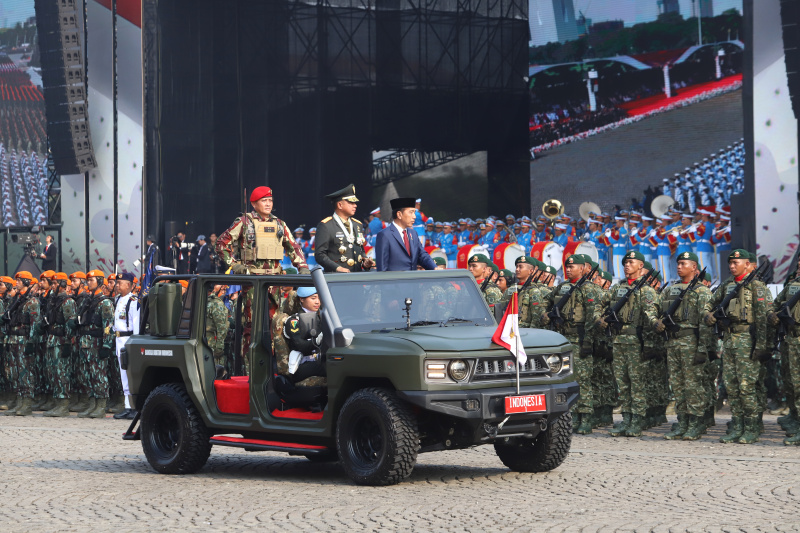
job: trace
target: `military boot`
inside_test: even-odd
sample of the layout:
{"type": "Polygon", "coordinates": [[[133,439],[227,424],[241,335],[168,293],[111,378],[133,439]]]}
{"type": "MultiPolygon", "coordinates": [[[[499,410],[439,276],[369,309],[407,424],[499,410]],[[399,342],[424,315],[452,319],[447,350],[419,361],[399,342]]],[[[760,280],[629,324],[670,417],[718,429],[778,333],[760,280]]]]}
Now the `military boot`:
{"type": "Polygon", "coordinates": [[[647,407],[645,414],[641,418],[640,426],[643,430],[652,427],[653,419],[652,407],[647,407]]]}
{"type": "Polygon", "coordinates": [[[601,422],[603,426],[613,425],[613,406],[609,405],[605,405],[607,406],[603,406],[603,409],[601,418],[601,422]]]}
{"type": "Polygon", "coordinates": [[[69,404],[69,399],[57,399],[54,401],[55,405],[53,408],[43,413],[43,416],[48,417],[70,417],[69,404]]]}
{"type": "Polygon", "coordinates": [[[678,422],[674,424],[671,431],[663,436],[667,440],[680,440],[683,436],[689,429],[689,415],[684,413],[678,413],[678,422]]]}
{"type": "Polygon", "coordinates": [[[796,434],[800,428],[800,422],[796,419],[792,419],[785,422],[781,426],[786,432],[790,436],[796,434]]]}
{"type": "Polygon", "coordinates": [[[576,429],[575,428],[575,433],[583,435],[592,433],[593,417],[592,413],[580,413],[580,422],[576,429]]]}
{"type": "Polygon", "coordinates": [[[0,395],[0,410],[5,410],[9,409],[9,404],[12,398],[12,394],[7,392],[5,392],[0,395]]]}
{"type": "Polygon", "coordinates": [[[592,418],[592,429],[596,429],[602,426],[602,422],[601,422],[603,410],[603,406],[595,406],[592,418]]]}
{"type": "Polygon", "coordinates": [[[666,414],[667,405],[663,405],[656,408],[656,413],[655,426],[657,427],[663,424],[668,423],[668,420],[666,414]]]}
{"type": "Polygon", "coordinates": [[[715,417],[714,408],[712,404],[705,412],[704,415],[704,419],[703,421],[707,429],[716,425],[715,421],[715,417]]]}
{"type": "Polygon", "coordinates": [[[783,440],[784,445],[793,446],[800,446],[800,434],[798,434],[787,438],[783,440]]]}
{"type": "Polygon", "coordinates": [[[731,422],[730,432],[724,436],[720,438],[720,442],[725,443],[729,443],[736,442],[742,435],[744,431],[744,421],[743,417],[737,416],[733,416],[731,422]]]}
{"type": "Polygon", "coordinates": [[[107,399],[101,398],[96,400],[96,404],[94,409],[87,415],[90,418],[105,418],[106,414],[107,399]]]}
{"type": "Polygon", "coordinates": [[[705,426],[704,421],[704,417],[700,416],[690,415],[690,420],[688,429],[683,436],[682,440],[692,441],[700,439],[703,433],[705,433],[707,428],[705,426]]]}
{"type": "Polygon", "coordinates": [[[10,415],[14,415],[18,409],[22,402],[22,398],[20,397],[15,396],[11,403],[9,405],[9,409],[5,411],[5,413],[3,414],[10,415]]]}
{"type": "Polygon", "coordinates": [[[124,398],[122,395],[118,395],[111,398],[107,406],[107,412],[109,413],[116,414],[121,412],[125,409],[124,404],[124,398]]]}
{"type": "Polygon", "coordinates": [[[759,439],[760,434],[758,416],[753,417],[746,417],[744,420],[744,431],[737,441],[738,443],[745,444],[749,444],[757,442],[759,439]]]}
{"type": "Polygon", "coordinates": [[[87,410],[89,406],[89,396],[82,394],[78,394],[80,395],[76,395],[76,401],[70,404],[70,411],[75,412],[81,412],[87,410]]]}
{"type": "Polygon", "coordinates": [[[639,415],[633,414],[631,418],[631,422],[624,434],[624,436],[629,437],[641,437],[642,433],[644,429],[645,421],[643,416],[639,415]]]}
{"type": "Polygon", "coordinates": [[[31,406],[32,411],[40,411],[44,401],[41,396],[32,399],[31,406]]]}
{"type": "Polygon", "coordinates": [[[790,423],[798,421],[797,413],[791,410],[788,414],[783,416],[779,416],[777,419],[778,424],[783,428],[786,423],[790,423]]]}
{"type": "Polygon", "coordinates": [[[23,397],[21,403],[15,412],[16,416],[29,416],[33,414],[32,406],[33,404],[33,398],[27,397],[23,397]]]}
{"type": "Polygon", "coordinates": [[[624,436],[628,428],[631,423],[632,415],[631,413],[622,413],[622,421],[618,424],[613,427],[608,433],[613,437],[624,436]]]}
{"type": "Polygon", "coordinates": [[[47,401],[42,404],[39,410],[43,411],[47,411],[52,409],[54,408],[56,404],[56,400],[52,396],[47,399],[47,401]]]}
{"type": "Polygon", "coordinates": [[[95,410],[96,404],[96,399],[92,396],[88,401],[88,407],[84,410],[78,413],[77,416],[79,418],[87,418],[91,412],[95,410]]]}

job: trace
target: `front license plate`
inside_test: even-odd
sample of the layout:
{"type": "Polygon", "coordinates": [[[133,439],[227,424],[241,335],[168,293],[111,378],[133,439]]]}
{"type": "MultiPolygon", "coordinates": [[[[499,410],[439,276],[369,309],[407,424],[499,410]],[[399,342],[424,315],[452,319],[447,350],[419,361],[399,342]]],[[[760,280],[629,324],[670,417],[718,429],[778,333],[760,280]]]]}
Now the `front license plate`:
{"type": "Polygon", "coordinates": [[[518,396],[505,397],[505,413],[509,414],[539,412],[547,411],[545,394],[538,394],[534,395],[518,396]]]}

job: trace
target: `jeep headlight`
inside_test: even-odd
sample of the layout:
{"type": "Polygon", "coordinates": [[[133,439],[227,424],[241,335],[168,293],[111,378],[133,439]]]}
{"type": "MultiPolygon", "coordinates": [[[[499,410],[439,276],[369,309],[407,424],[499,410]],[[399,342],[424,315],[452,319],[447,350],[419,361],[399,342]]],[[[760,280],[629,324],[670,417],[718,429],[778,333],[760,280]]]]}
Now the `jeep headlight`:
{"type": "Polygon", "coordinates": [[[462,381],[467,378],[468,374],[469,368],[468,364],[464,361],[459,359],[455,359],[450,362],[448,367],[448,371],[451,378],[456,381],[462,381]]]}
{"type": "Polygon", "coordinates": [[[560,372],[563,364],[561,356],[557,354],[554,354],[547,357],[546,361],[548,365],[549,369],[551,373],[556,374],[560,372]]]}

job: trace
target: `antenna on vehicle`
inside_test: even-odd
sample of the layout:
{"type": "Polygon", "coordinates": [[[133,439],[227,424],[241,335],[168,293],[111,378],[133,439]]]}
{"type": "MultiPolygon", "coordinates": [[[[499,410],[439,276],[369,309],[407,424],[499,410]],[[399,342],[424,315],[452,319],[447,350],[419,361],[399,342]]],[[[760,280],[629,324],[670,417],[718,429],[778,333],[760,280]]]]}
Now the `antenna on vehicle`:
{"type": "Polygon", "coordinates": [[[412,299],[407,297],[404,301],[405,305],[405,314],[404,316],[406,320],[406,330],[411,330],[411,326],[410,313],[412,303],[412,299]]]}

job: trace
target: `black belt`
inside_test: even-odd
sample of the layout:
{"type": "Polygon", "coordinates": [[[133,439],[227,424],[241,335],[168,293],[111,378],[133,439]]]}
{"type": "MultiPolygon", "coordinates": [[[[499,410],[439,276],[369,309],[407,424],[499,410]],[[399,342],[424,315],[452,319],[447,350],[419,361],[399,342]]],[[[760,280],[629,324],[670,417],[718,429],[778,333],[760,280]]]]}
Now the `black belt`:
{"type": "Polygon", "coordinates": [[[116,337],[128,337],[133,335],[133,332],[131,331],[116,331],[115,334],[116,337]]]}

